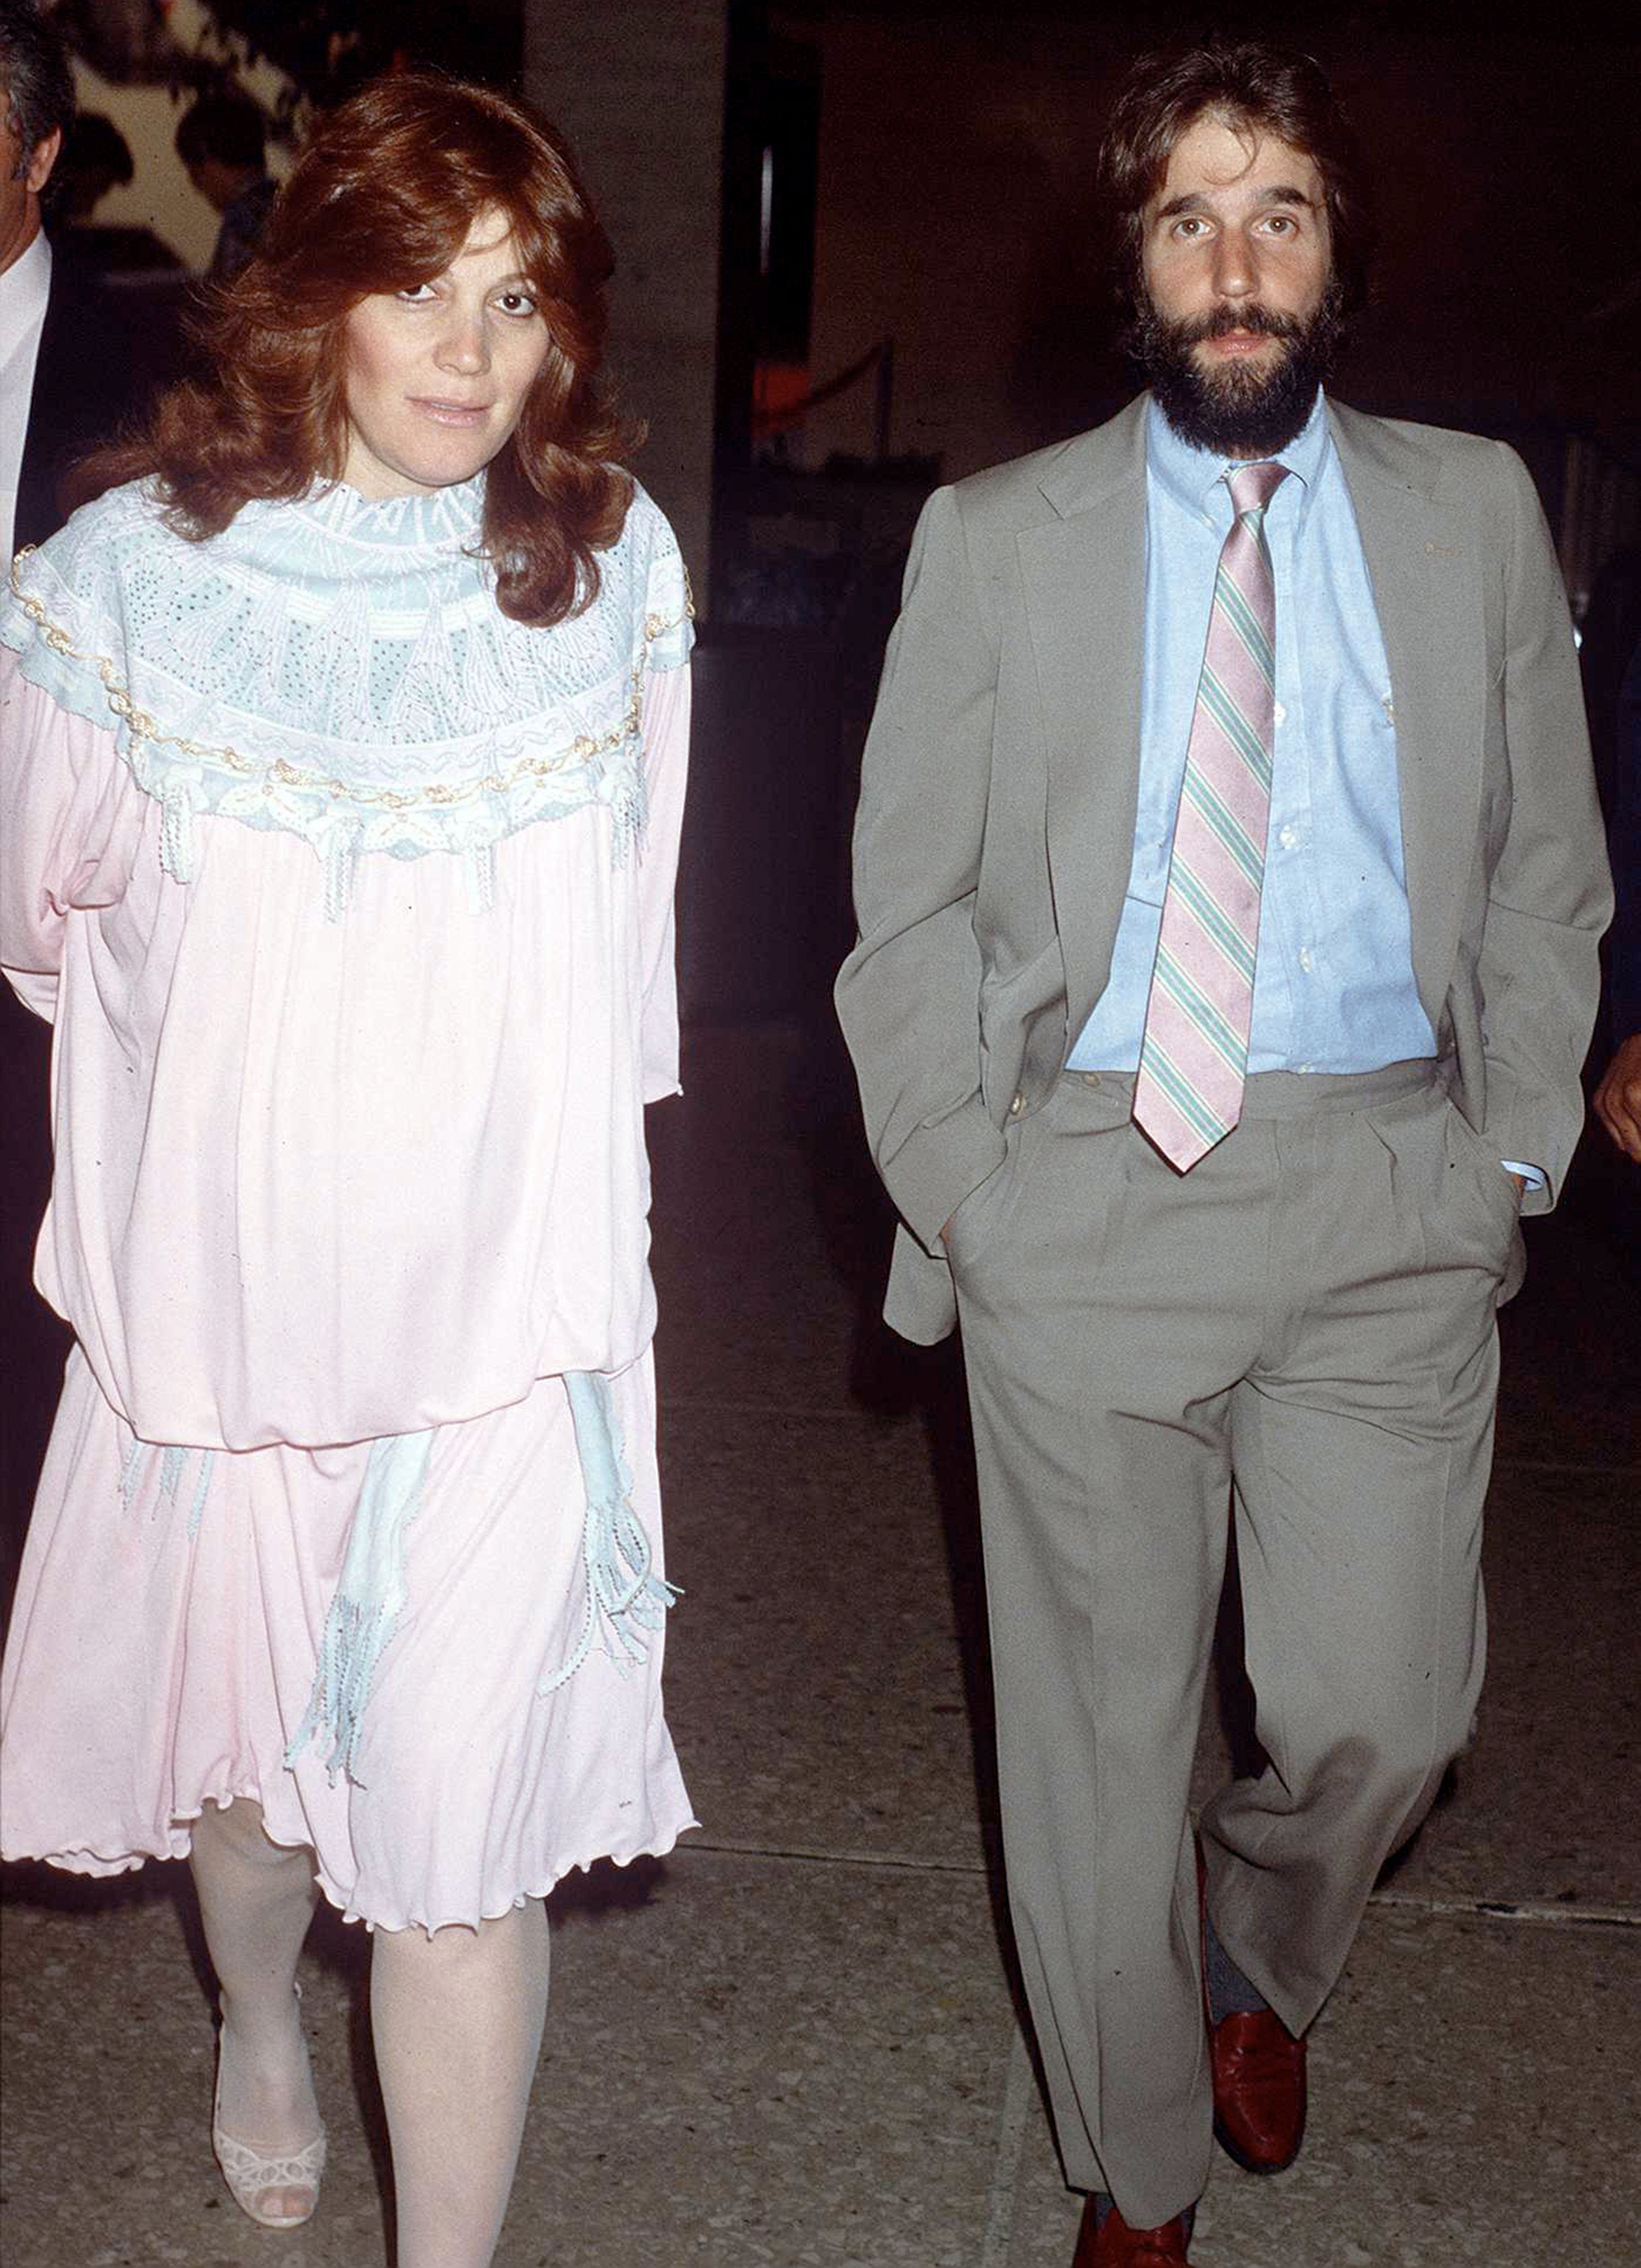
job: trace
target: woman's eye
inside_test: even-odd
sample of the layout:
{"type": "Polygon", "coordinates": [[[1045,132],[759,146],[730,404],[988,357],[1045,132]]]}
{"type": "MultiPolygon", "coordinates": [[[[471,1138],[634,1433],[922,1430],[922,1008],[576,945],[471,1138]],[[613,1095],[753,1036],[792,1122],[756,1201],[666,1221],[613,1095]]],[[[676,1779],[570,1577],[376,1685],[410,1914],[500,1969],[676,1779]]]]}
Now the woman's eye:
{"type": "Polygon", "coordinates": [[[402,288],[395,296],[402,302],[410,305],[423,305],[430,303],[435,296],[432,284],[426,283],[402,288]]]}
{"type": "Polygon", "coordinates": [[[508,315],[529,316],[536,313],[536,301],[529,293],[519,291],[509,291],[498,295],[498,304],[508,315]]]}

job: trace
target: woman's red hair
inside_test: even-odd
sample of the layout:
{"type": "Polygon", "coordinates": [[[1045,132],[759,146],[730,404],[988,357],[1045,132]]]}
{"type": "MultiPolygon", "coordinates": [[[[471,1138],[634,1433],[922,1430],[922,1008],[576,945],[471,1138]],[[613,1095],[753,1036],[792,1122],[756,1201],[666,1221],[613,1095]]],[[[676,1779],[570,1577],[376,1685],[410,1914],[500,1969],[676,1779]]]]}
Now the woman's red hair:
{"type": "Polygon", "coordinates": [[[186,382],[164,395],[144,436],[93,457],[77,484],[82,498],[130,477],[156,477],[175,526],[196,541],[223,531],[247,500],[297,498],[314,482],[340,478],[348,448],[343,323],[365,296],[432,280],[451,265],[480,212],[497,209],[510,220],[522,272],[537,288],[551,343],[513,434],[489,468],[482,533],[504,613],[532,626],[558,622],[588,605],[600,586],[596,554],[617,540],[631,497],[631,481],[614,460],[631,442],[599,379],[612,253],[567,147],[555,129],[515,99],[426,70],[378,78],[320,122],[281,191],[253,261],[214,299],[199,334],[214,368],[210,382],[186,382]]]}

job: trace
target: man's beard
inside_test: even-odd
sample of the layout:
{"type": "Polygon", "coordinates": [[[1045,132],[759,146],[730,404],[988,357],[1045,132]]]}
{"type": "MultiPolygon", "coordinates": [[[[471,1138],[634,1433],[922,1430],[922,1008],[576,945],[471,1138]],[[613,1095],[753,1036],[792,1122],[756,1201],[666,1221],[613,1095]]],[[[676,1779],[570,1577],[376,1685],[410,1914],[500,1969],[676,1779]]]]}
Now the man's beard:
{"type": "Polygon", "coordinates": [[[1143,298],[1126,342],[1145,370],[1153,394],[1171,426],[1186,442],[1204,450],[1251,460],[1273,456],[1290,442],[1306,423],[1317,393],[1334,361],[1344,331],[1340,291],[1331,279],[1315,312],[1307,320],[1284,315],[1255,303],[1185,320],[1170,320],[1143,298]],[[1274,361],[1261,366],[1237,359],[1204,369],[1193,352],[1200,342],[1234,331],[1261,334],[1284,342],[1274,361]]]}

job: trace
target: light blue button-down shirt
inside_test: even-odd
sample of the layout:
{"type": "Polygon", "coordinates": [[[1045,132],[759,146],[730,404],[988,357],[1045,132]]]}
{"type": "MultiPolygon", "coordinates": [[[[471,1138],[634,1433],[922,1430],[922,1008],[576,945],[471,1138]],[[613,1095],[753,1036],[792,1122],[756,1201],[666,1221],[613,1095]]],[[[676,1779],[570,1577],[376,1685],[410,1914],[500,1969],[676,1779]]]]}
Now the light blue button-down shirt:
{"type": "MultiPolygon", "coordinates": [[[[1360,1072],[1437,1052],[1414,980],[1399,806],[1395,733],[1387,663],[1352,505],[1319,395],[1306,426],[1277,459],[1289,470],[1265,515],[1276,590],[1276,723],[1272,787],[1250,1036],[1249,1071],[1360,1072]]],[[[1071,1068],[1131,1070],[1137,1064],[1172,842],[1219,553],[1233,520],[1225,460],[1180,439],[1152,402],[1148,415],[1146,609],[1139,793],[1131,871],[1107,985],[1070,1057],[1071,1068]]]]}

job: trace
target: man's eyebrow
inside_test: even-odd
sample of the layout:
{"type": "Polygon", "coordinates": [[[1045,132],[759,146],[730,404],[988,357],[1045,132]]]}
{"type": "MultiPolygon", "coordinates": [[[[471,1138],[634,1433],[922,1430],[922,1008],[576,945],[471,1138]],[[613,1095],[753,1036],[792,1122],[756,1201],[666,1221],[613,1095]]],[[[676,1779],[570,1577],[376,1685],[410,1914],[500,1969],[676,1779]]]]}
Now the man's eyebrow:
{"type": "MultiPolygon", "coordinates": [[[[1202,213],[1211,210],[1211,200],[1200,193],[1183,193],[1159,207],[1155,217],[1164,219],[1183,215],[1202,213]]],[[[1258,199],[1261,203],[1273,203],[1313,208],[1314,201],[1296,186],[1279,184],[1260,190],[1258,199]]]]}

